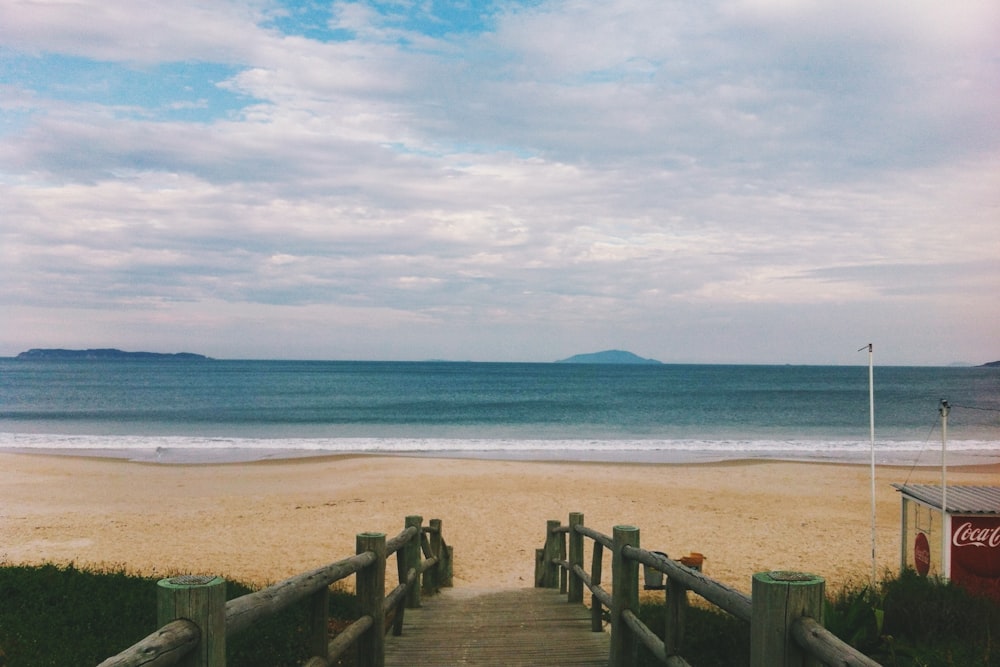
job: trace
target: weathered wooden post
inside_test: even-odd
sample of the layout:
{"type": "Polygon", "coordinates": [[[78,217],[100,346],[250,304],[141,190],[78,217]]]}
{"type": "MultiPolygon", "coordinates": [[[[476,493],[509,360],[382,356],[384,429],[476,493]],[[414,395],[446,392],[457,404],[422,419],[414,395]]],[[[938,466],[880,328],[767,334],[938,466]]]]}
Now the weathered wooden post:
{"type": "Polygon", "coordinates": [[[559,567],[554,561],[559,557],[559,541],[560,535],[557,531],[561,526],[560,520],[548,520],[546,527],[546,537],[543,558],[543,588],[558,588],[559,584],[559,567]]]}
{"type": "Polygon", "coordinates": [[[682,651],[688,605],[687,588],[675,579],[668,576],[665,593],[666,597],[665,605],[664,640],[666,656],[680,655],[682,651]]]}
{"type": "Polygon", "coordinates": [[[623,612],[629,610],[638,615],[639,609],[639,562],[625,557],[623,551],[626,546],[640,547],[640,530],[636,527],[623,525],[614,527],[613,532],[612,582],[611,637],[609,667],[631,667],[638,662],[638,639],[622,618],[623,612]]]}
{"type": "Polygon", "coordinates": [[[419,577],[421,562],[421,552],[422,516],[412,515],[405,518],[405,528],[416,527],[418,534],[404,546],[401,560],[403,564],[400,568],[401,576],[401,583],[404,583],[406,574],[410,569],[414,569],[418,574],[418,578],[408,592],[405,604],[406,608],[419,608],[421,604],[421,589],[419,577]]]}
{"type": "MultiPolygon", "coordinates": [[[[423,594],[432,595],[435,589],[434,580],[434,574],[433,567],[424,571],[422,575],[422,581],[421,585],[423,594]]],[[[420,539],[421,551],[424,559],[429,559],[433,557],[429,536],[431,529],[429,526],[422,530],[420,539]]]]}
{"type": "Polygon", "coordinates": [[[448,588],[453,587],[453,560],[454,548],[446,544],[443,555],[445,559],[444,564],[442,586],[448,588]]]}
{"type": "Polygon", "coordinates": [[[814,575],[794,572],[774,571],[755,574],[752,580],[752,604],[750,667],[811,667],[823,664],[807,656],[792,639],[791,628],[793,621],[806,615],[823,624],[825,583],[822,578],[814,575]]]}
{"type": "MultiPolygon", "coordinates": [[[[604,546],[603,542],[595,541],[593,548],[591,572],[591,583],[596,588],[600,586],[602,582],[603,552],[604,546]]],[[[592,632],[603,632],[603,619],[602,604],[596,593],[591,593],[591,628],[592,632]]]]}
{"type": "Polygon", "coordinates": [[[396,553],[397,578],[400,586],[407,584],[411,570],[416,573],[412,585],[406,590],[406,595],[401,603],[397,604],[393,612],[392,632],[394,637],[402,635],[404,623],[405,609],[410,608],[418,608],[420,604],[420,582],[419,578],[420,564],[420,539],[422,531],[422,516],[406,516],[404,530],[415,528],[416,532],[396,553]]]}
{"type": "MultiPolygon", "coordinates": [[[[557,558],[560,563],[566,562],[568,557],[567,552],[567,533],[561,530],[558,533],[558,554],[557,558]]],[[[559,576],[559,593],[566,594],[568,590],[568,569],[559,564],[558,568],[559,576]]]]}
{"type": "Polygon", "coordinates": [[[226,667],[226,654],[225,581],[222,577],[186,575],[160,580],[157,585],[157,624],[161,627],[177,619],[186,619],[196,624],[200,630],[201,636],[198,646],[177,663],[183,667],[226,667]]]}
{"type": "Polygon", "coordinates": [[[444,542],[444,533],[442,529],[442,523],[441,519],[430,519],[430,525],[432,530],[431,535],[431,550],[438,561],[434,568],[434,589],[436,593],[444,585],[445,575],[445,563],[448,559],[448,554],[445,553],[444,542]]]}
{"type": "Polygon", "coordinates": [[[433,556],[437,558],[437,562],[431,569],[433,580],[433,588],[431,592],[436,592],[441,588],[443,584],[445,568],[444,561],[446,558],[442,530],[442,519],[432,519],[428,522],[431,529],[429,538],[430,540],[430,549],[433,556]]]}
{"type": "Polygon", "coordinates": [[[377,559],[373,564],[359,571],[356,576],[356,594],[361,616],[370,616],[373,624],[357,641],[357,659],[356,663],[358,667],[384,667],[385,647],[384,641],[385,631],[384,601],[385,595],[386,539],[385,533],[361,533],[356,536],[356,553],[360,554],[370,551],[376,555],[377,559]]]}
{"type": "Polygon", "coordinates": [[[325,660],[328,658],[328,647],[330,638],[329,629],[329,586],[325,586],[310,596],[310,626],[307,641],[307,646],[310,656],[319,657],[325,660]]]}
{"type": "Polygon", "coordinates": [[[584,536],[576,531],[576,526],[584,526],[584,514],[575,512],[569,514],[569,560],[570,566],[567,601],[571,603],[583,603],[583,583],[572,570],[575,565],[582,568],[584,557],[584,536]]]}

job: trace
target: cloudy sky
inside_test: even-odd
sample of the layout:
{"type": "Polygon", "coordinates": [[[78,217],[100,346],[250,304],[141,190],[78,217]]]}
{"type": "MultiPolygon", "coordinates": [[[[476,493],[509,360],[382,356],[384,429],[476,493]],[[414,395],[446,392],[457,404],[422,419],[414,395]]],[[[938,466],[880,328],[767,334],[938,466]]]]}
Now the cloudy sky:
{"type": "Polygon", "coordinates": [[[0,0],[0,356],[35,347],[91,347],[198,352],[221,358],[547,360],[614,347],[671,362],[867,364],[858,347],[874,342],[877,364],[980,363],[1000,358],[1000,6],[995,0],[705,0],[391,0],[384,2],[245,0],[0,0]]]}

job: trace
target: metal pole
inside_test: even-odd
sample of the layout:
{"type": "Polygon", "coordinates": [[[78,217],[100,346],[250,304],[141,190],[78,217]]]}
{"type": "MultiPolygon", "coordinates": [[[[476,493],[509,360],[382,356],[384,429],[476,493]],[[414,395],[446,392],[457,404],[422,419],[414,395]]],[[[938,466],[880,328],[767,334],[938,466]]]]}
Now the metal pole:
{"type": "Polygon", "coordinates": [[[875,439],[874,394],[873,371],[873,346],[870,342],[868,346],[869,362],[869,377],[870,433],[871,468],[870,476],[871,480],[871,548],[872,576],[871,581],[873,588],[876,582],[876,472],[875,439]]]}
{"type": "MultiPolygon", "coordinates": [[[[873,357],[873,343],[868,343],[867,348],[868,352],[869,380],[869,411],[870,433],[870,481],[871,487],[870,491],[871,497],[871,583],[874,588],[877,576],[876,569],[876,472],[875,439],[874,396],[873,357]]],[[[857,351],[863,351],[866,347],[862,347],[857,351]]]]}
{"type": "Polygon", "coordinates": [[[947,424],[950,405],[946,399],[941,399],[939,411],[941,416],[942,435],[941,470],[941,530],[942,534],[941,541],[941,547],[942,551],[941,558],[942,569],[941,576],[947,578],[949,573],[950,560],[949,555],[950,540],[949,531],[950,526],[947,516],[947,424]]]}

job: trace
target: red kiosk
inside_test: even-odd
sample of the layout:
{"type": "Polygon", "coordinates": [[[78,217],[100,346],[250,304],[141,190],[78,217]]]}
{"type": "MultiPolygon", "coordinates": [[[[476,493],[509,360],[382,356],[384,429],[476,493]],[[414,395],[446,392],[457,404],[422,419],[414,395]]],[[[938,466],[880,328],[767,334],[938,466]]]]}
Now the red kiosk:
{"type": "Polygon", "coordinates": [[[914,569],[923,576],[934,576],[948,579],[972,591],[986,595],[1000,602],[1000,486],[948,486],[943,494],[941,485],[909,484],[892,484],[901,494],[901,567],[914,569]]]}

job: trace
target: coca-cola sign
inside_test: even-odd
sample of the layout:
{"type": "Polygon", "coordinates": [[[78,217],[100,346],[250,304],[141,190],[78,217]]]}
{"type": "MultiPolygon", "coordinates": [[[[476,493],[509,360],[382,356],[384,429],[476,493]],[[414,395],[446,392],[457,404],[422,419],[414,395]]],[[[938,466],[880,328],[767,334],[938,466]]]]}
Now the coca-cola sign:
{"type": "Polygon", "coordinates": [[[921,532],[915,537],[914,552],[914,561],[917,572],[922,576],[926,576],[930,568],[930,550],[928,541],[925,534],[921,532]]]}
{"type": "Polygon", "coordinates": [[[978,527],[973,525],[971,521],[966,521],[958,526],[953,533],[952,544],[957,547],[965,547],[969,546],[986,547],[994,548],[1000,545],[1000,525],[985,527],[978,527]]]}
{"type": "Polygon", "coordinates": [[[964,570],[980,577],[991,578],[1000,577],[1000,517],[952,517],[952,557],[953,567],[957,565],[964,570]]]}

